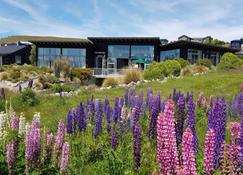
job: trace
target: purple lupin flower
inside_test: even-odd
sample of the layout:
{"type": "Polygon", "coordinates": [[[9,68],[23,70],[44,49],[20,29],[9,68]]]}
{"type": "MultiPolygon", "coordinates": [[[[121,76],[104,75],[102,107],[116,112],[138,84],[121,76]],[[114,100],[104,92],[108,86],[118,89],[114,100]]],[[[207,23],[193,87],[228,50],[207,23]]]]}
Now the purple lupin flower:
{"type": "Polygon", "coordinates": [[[0,88],[0,97],[1,99],[5,99],[5,92],[4,88],[0,88]]]}
{"type": "Polygon", "coordinates": [[[96,100],[95,107],[96,105],[96,112],[97,110],[96,115],[95,124],[94,128],[93,133],[94,138],[96,139],[101,131],[102,131],[102,108],[100,100],[96,100]]]}
{"type": "Polygon", "coordinates": [[[161,103],[160,112],[162,112],[163,114],[165,106],[165,101],[163,100],[161,100],[161,103]]]}
{"type": "Polygon", "coordinates": [[[238,113],[241,118],[243,115],[243,93],[241,93],[238,97],[237,103],[238,113]]]}
{"type": "Polygon", "coordinates": [[[146,103],[144,101],[141,106],[141,118],[144,119],[146,115],[146,103]]]}
{"type": "Polygon", "coordinates": [[[108,133],[110,132],[111,128],[111,122],[112,110],[110,106],[108,106],[106,112],[105,111],[106,117],[106,129],[108,133]]]}
{"type": "Polygon", "coordinates": [[[141,132],[142,132],[140,127],[138,123],[135,123],[133,127],[133,148],[134,164],[134,169],[137,170],[138,170],[141,164],[141,140],[142,142],[141,132]]]}
{"type": "Polygon", "coordinates": [[[157,126],[157,157],[160,168],[161,175],[162,174],[168,175],[172,174],[176,174],[179,170],[179,163],[177,147],[176,142],[175,123],[174,118],[174,106],[173,101],[169,98],[165,107],[165,112],[159,114],[157,126]]]}
{"type": "Polygon", "coordinates": [[[20,83],[18,86],[18,92],[21,93],[22,93],[22,87],[20,83]]]}
{"type": "Polygon", "coordinates": [[[109,100],[107,96],[106,95],[104,102],[104,112],[106,112],[108,107],[109,107],[109,100]]]}
{"type": "Polygon", "coordinates": [[[66,130],[67,134],[72,134],[73,132],[73,112],[71,111],[69,111],[67,115],[67,119],[66,130]]]}
{"type": "Polygon", "coordinates": [[[14,115],[11,117],[11,127],[13,130],[18,131],[19,129],[19,116],[18,118],[16,114],[12,114],[14,115]]]}
{"type": "Polygon", "coordinates": [[[121,120],[119,123],[119,134],[120,140],[122,140],[123,130],[123,122],[121,120]]]}
{"type": "Polygon", "coordinates": [[[126,122],[126,131],[128,132],[131,128],[131,114],[128,114],[128,116],[126,122]]]}
{"type": "Polygon", "coordinates": [[[240,156],[241,166],[243,166],[243,115],[241,116],[240,129],[240,135],[238,140],[238,144],[240,148],[240,156]]]}
{"type": "Polygon", "coordinates": [[[63,145],[61,158],[60,167],[60,173],[62,174],[66,174],[67,169],[69,160],[69,156],[70,146],[68,142],[65,142],[63,145]]]}
{"type": "Polygon", "coordinates": [[[87,105],[89,114],[91,120],[93,121],[94,120],[95,110],[95,105],[93,100],[93,96],[89,101],[88,103],[88,107],[87,105]]]}
{"type": "Polygon", "coordinates": [[[28,88],[32,88],[33,86],[33,79],[32,79],[30,80],[29,80],[28,84],[28,88]]]}
{"type": "Polygon", "coordinates": [[[117,123],[118,119],[120,115],[119,99],[118,96],[117,98],[116,96],[114,103],[113,116],[112,114],[113,123],[117,123]]]}
{"type": "Polygon", "coordinates": [[[116,135],[115,127],[113,127],[111,134],[111,147],[114,148],[117,146],[117,142],[116,135]]]}
{"type": "Polygon", "coordinates": [[[129,106],[129,92],[127,91],[129,91],[127,87],[125,90],[124,97],[125,105],[128,106],[129,106]]]}
{"type": "Polygon", "coordinates": [[[133,87],[132,86],[129,90],[128,103],[131,108],[132,103],[132,99],[134,95],[135,97],[135,88],[133,87]]]}
{"type": "Polygon", "coordinates": [[[139,121],[139,117],[140,109],[138,106],[135,106],[132,110],[132,119],[133,125],[139,121]]]}
{"type": "Polygon", "coordinates": [[[226,133],[226,116],[227,112],[226,109],[227,111],[227,106],[225,100],[224,96],[223,98],[222,96],[221,103],[221,116],[220,114],[221,118],[220,131],[221,139],[220,144],[222,144],[224,142],[226,133]]]}
{"type": "Polygon", "coordinates": [[[209,129],[206,134],[205,140],[204,157],[204,174],[207,175],[212,175],[214,170],[214,162],[215,150],[214,152],[215,146],[215,135],[213,130],[211,129],[209,129]]]}
{"type": "Polygon", "coordinates": [[[157,102],[157,105],[158,111],[162,110],[160,109],[161,105],[161,98],[160,91],[157,92],[157,98],[156,96],[157,100],[156,98],[157,102]]]}
{"type": "Polygon", "coordinates": [[[65,126],[64,122],[60,121],[58,125],[57,135],[56,136],[54,148],[55,152],[57,157],[60,155],[64,141],[65,133],[65,126]]]}
{"type": "Polygon", "coordinates": [[[152,108],[150,112],[149,123],[149,139],[152,140],[155,138],[156,132],[157,119],[158,113],[159,112],[157,106],[158,105],[157,100],[155,97],[152,102],[152,108]]]}
{"type": "Polygon", "coordinates": [[[177,109],[176,124],[176,130],[177,142],[177,146],[179,146],[179,145],[182,141],[182,137],[184,128],[185,116],[185,100],[184,95],[181,95],[178,100],[177,105],[177,109]]]}
{"type": "Polygon", "coordinates": [[[188,127],[183,134],[182,145],[182,156],[183,164],[184,174],[182,175],[196,175],[196,162],[194,153],[194,149],[193,136],[190,129],[188,127]]]}
{"type": "Polygon", "coordinates": [[[15,152],[14,143],[13,142],[8,144],[7,143],[6,149],[7,149],[6,151],[8,152],[6,153],[7,155],[8,171],[10,175],[14,175],[15,173],[15,171],[16,157],[15,152]]]}
{"type": "Polygon", "coordinates": [[[152,88],[149,87],[147,90],[146,103],[147,108],[149,108],[151,100],[151,96],[153,96],[153,93],[152,88]]]}
{"type": "Polygon", "coordinates": [[[120,104],[119,106],[121,110],[122,106],[123,108],[124,103],[124,99],[125,98],[121,97],[119,102],[120,104]]]}
{"type": "Polygon", "coordinates": [[[189,97],[188,102],[187,120],[186,121],[186,128],[190,128],[193,135],[194,141],[194,151],[198,152],[199,150],[198,138],[196,133],[195,124],[195,114],[194,109],[195,111],[195,106],[193,100],[193,96],[192,93],[189,97]]]}
{"type": "Polygon", "coordinates": [[[84,110],[83,104],[81,102],[80,104],[77,108],[76,111],[76,115],[77,127],[79,132],[83,131],[84,133],[86,130],[86,114],[84,110]]]}

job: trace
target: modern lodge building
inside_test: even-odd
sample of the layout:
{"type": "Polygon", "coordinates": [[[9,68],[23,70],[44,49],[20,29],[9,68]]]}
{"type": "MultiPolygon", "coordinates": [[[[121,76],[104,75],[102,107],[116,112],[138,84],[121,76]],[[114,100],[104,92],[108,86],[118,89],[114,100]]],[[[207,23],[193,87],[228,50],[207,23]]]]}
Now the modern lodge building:
{"type": "Polygon", "coordinates": [[[71,66],[92,68],[95,75],[105,75],[118,73],[121,70],[131,65],[137,65],[143,69],[149,64],[154,61],[163,61],[179,57],[184,58],[194,64],[199,59],[207,58],[212,60],[215,65],[219,63],[221,56],[226,52],[236,53],[240,50],[236,48],[225,47],[206,44],[202,41],[210,39],[212,37],[206,37],[202,39],[194,39],[184,35],[178,38],[179,40],[168,44],[166,39],[161,39],[158,37],[88,37],[87,39],[52,37],[28,36],[11,36],[6,38],[0,39],[0,65],[17,63],[15,64],[21,64],[30,63],[28,58],[31,50],[31,44],[36,45],[36,60],[37,66],[53,67],[54,60],[62,57],[69,58],[71,66]]]}

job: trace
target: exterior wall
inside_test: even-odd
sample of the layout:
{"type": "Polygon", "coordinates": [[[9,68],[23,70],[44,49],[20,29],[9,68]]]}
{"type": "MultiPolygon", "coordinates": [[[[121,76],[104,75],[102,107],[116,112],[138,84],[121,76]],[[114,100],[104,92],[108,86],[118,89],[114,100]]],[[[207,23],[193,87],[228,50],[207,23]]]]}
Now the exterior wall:
{"type": "Polygon", "coordinates": [[[32,47],[28,46],[27,47],[20,50],[12,54],[2,56],[2,64],[5,65],[10,64],[14,64],[15,62],[15,56],[21,56],[21,64],[30,64],[29,57],[30,52],[31,48],[32,47]]]}

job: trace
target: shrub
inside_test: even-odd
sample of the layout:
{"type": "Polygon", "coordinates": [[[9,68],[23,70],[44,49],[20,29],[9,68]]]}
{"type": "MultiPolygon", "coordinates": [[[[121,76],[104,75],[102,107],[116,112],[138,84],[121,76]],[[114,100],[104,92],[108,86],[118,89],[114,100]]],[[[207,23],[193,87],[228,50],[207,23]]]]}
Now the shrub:
{"type": "Polygon", "coordinates": [[[54,72],[56,77],[60,77],[61,73],[63,73],[64,77],[67,77],[69,75],[70,67],[70,63],[68,59],[66,58],[59,58],[61,59],[56,59],[54,62],[54,72]]]}
{"type": "Polygon", "coordinates": [[[59,83],[59,79],[57,77],[53,76],[40,76],[39,81],[43,86],[43,89],[47,89],[51,87],[53,84],[58,83],[59,83]]]}
{"type": "Polygon", "coordinates": [[[81,81],[85,80],[89,80],[92,76],[92,70],[87,68],[83,68],[73,67],[70,71],[70,77],[72,81],[74,77],[76,77],[80,79],[81,81]]]}
{"type": "Polygon", "coordinates": [[[10,75],[6,72],[2,72],[0,76],[0,80],[7,80],[9,76],[10,75]]]}
{"type": "Polygon", "coordinates": [[[36,95],[31,88],[25,88],[27,89],[23,89],[25,90],[20,94],[19,99],[22,104],[29,106],[33,106],[39,103],[39,101],[36,96],[36,95]]]}
{"type": "Polygon", "coordinates": [[[167,72],[167,70],[164,64],[162,63],[164,62],[157,63],[159,62],[155,62],[151,64],[150,64],[148,68],[144,73],[144,78],[148,80],[157,79],[162,79],[166,76],[167,72]]]}
{"type": "Polygon", "coordinates": [[[17,79],[21,77],[21,75],[20,71],[15,70],[11,70],[9,73],[9,78],[13,80],[17,79]]]}
{"type": "Polygon", "coordinates": [[[39,82],[35,82],[33,86],[34,88],[34,89],[38,90],[42,90],[43,88],[43,84],[39,82]]]}
{"type": "Polygon", "coordinates": [[[181,67],[179,63],[177,62],[179,61],[172,60],[168,60],[164,62],[164,64],[166,67],[168,71],[167,75],[171,75],[178,76],[180,75],[181,67]]]}
{"type": "Polygon", "coordinates": [[[209,68],[205,66],[201,65],[189,65],[182,69],[180,75],[183,76],[187,76],[192,75],[198,73],[207,73],[209,70],[209,68]]]}
{"type": "Polygon", "coordinates": [[[142,74],[141,70],[133,68],[129,68],[127,69],[122,72],[123,76],[123,80],[125,84],[128,84],[132,82],[136,82],[141,80],[142,78],[142,74]]]}
{"type": "Polygon", "coordinates": [[[116,79],[112,77],[108,77],[110,78],[106,78],[103,83],[103,87],[107,87],[111,86],[112,87],[116,87],[119,83],[120,82],[116,79]]]}
{"type": "Polygon", "coordinates": [[[213,65],[211,60],[209,59],[199,59],[196,64],[199,65],[201,65],[209,68],[210,70],[212,66],[213,65]]]}
{"type": "Polygon", "coordinates": [[[242,60],[237,56],[231,53],[225,53],[222,57],[220,61],[220,62],[217,67],[221,70],[227,70],[240,68],[240,67],[242,64],[242,60]]]}
{"type": "Polygon", "coordinates": [[[181,68],[183,68],[191,64],[190,63],[190,62],[182,58],[179,57],[174,59],[176,61],[180,64],[181,68]]]}
{"type": "Polygon", "coordinates": [[[66,92],[67,92],[73,91],[77,88],[71,85],[65,84],[54,84],[50,89],[50,91],[55,93],[66,92]]]}

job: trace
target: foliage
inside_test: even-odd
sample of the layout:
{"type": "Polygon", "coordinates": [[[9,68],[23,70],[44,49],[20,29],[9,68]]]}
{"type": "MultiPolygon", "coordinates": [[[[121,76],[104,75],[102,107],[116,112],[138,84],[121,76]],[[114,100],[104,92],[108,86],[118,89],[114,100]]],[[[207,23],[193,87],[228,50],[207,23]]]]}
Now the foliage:
{"type": "Polygon", "coordinates": [[[241,59],[237,56],[231,53],[225,53],[222,57],[219,64],[218,63],[218,68],[221,70],[225,70],[236,69],[241,68],[239,67],[243,64],[241,59]]]}
{"type": "Polygon", "coordinates": [[[30,88],[25,88],[27,89],[24,89],[22,93],[18,96],[19,102],[25,105],[30,106],[34,106],[38,104],[39,102],[39,100],[36,95],[34,91],[30,88]]]}
{"type": "Polygon", "coordinates": [[[69,75],[70,69],[70,63],[68,58],[63,58],[65,57],[58,59],[57,58],[54,62],[54,70],[55,76],[59,78],[61,74],[62,72],[65,78],[66,77],[69,75]]]}
{"type": "Polygon", "coordinates": [[[57,77],[53,76],[40,76],[39,78],[39,82],[42,84],[43,88],[43,89],[47,89],[51,87],[53,84],[58,83],[59,83],[59,79],[57,77]]]}
{"type": "Polygon", "coordinates": [[[211,69],[212,65],[213,65],[211,60],[209,59],[200,59],[196,61],[198,62],[195,64],[200,65],[210,68],[208,69],[211,69]]]}
{"type": "Polygon", "coordinates": [[[214,39],[208,44],[211,44],[219,46],[227,46],[225,45],[229,43],[226,42],[221,40],[214,38],[216,39],[214,39]]]}
{"type": "Polygon", "coordinates": [[[71,81],[72,80],[76,77],[80,79],[81,81],[85,80],[89,80],[92,76],[92,70],[88,68],[83,68],[73,67],[72,69],[71,67],[70,74],[71,81]]]}
{"type": "Polygon", "coordinates": [[[9,77],[12,81],[13,80],[17,79],[21,77],[21,72],[17,70],[12,70],[11,72],[10,70],[9,77]]]}
{"type": "Polygon", "coordinates": [[[144,78],[148,80],[157,79],[162,79],[166,76],[167,72],[167,68],[165,66],[163,62],[158,63],[156,62],[152,62],[154,63],[150,64],[148,68],[147,67],[147,71],[146,69],[144,73],[144,78]]]}
{"type": "Polygon", "coordinates": [[[7,72],[2,72],[0,76],[0,80],[7,80],[9,75],[7,72]]]}
{"type": "Polygon", "coordinates": [[[191,64],[190,63],[190,62],[182,58],[179,57],[172,60],[176,60],[178,63],[179,61],[179,63],[182,69],[183,68],[191,64]]]}
{"type": "Polygon", "coordinates": [[[207,73],[209,72],[209,68],[206,67],[202,65],[189,65],[182,69],[180,75],[183,76],[193,75],[196,74],[207,73]]]}
{"type": "Polygon", "coordinates": [[[132,82],[136,82],[141,80],[142,78],[142,73],[139,69],[129,68],[127,69],[126,69],[122,72],[123,78],[123,82],[126,84],[128,84],[132,82]]]}
{"type": "Polygon", "coordinates": [[[29,59],[30,63],[34,66],[36,65],[36,46],[33,44],[31,47],[30,56],[29,54],[29,59]]]}
{"type": "Polygon", "coordinates": [[[108,78],[107,78],[103,81],[103,85],[101,86],[106,87],[112,86],[110,87],[116,87],[119,83],[119,82],[116,78],[110,77],[108,78]]]}
{"type": "Polygon", "coordinates": [[[165,65],[168,71],[168,75],[170,75],[179,76],[180,74],[181,67],[179,62],[175,60],[168,60],[164,62],[165,65]]]}
{"type": "Polygon", "coordinates": [[[74,91],[76,88],[74,86],[66,84],[54,84],[50,89],[50,91],[55,93],[66,92],[74,91]]]}

